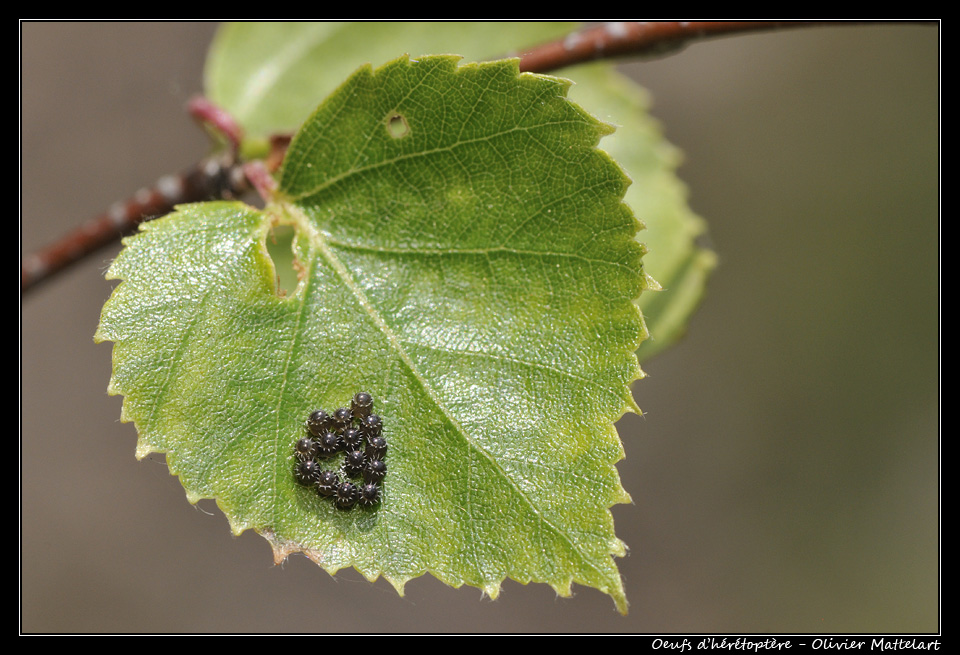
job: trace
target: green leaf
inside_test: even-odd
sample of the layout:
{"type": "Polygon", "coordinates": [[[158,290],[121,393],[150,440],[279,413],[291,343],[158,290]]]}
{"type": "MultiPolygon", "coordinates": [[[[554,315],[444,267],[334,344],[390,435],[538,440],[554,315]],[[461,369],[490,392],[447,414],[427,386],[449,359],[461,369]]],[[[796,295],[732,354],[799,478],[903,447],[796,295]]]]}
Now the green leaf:
{"type": "Polygon", "coordinates": [[[360,66],[367,63],[379,65],[405,53],[413,56],[449,53],[476,60],[505,56],[519,46],[525,46],[560,37],[574,28],[571,23],[426,23],[408,22],[314,23],[230,23],[220,29],[208,55],[205,76],[206,91],[210,99],[228,110],[242,124],[252,142],[275,133],[295,133],[316,106],[360,66]]]}
{"type": "Polygon", "coordinates": [[[107,277],[123,280],[105,306],[96,339],[115,341],[111,392],[125,395],[122,419],[137,422],[139,454],[165,452],[171,472],[179,476],[190,501],[214,497],[237,533],[252,527],[272,542],[277,560],[301,550],[330,573],[352,565],[370,580],[383,576],[401,592],[406,581],[427,571],[454,587],[469,583],[495,598],[503,578],[546,583],[567,596],[574,582],[600,589],[625,613],[627,600],[614,559],[626,551],[613,529],[610,506],[629,501],[614,465],[624,456],[613,422],[634,406],[628,385],[641,375],[635,352],[645,332],[635,300],[646,284],[635,218],[622,201],[629,179],[596,144],[610,129],[564,98],[569,83],[545,76],[518,75],[515,61],[457,67],[456,57],[431,57],[361,69],[320,106],[294,139],[286,156],[277,200],[261,212],[236,202],[192,205],[142,227],[111,267],[107,277]],[[293,448],[312,409],[341,407],[360,389],[373,393],[389,444],[382,501],[373,508],[342,511],[293,480],[293,448]],[[294,254],[303,275],[292,296],[280,296],[266,241],[273,225],[292,225],[294,254]]]}
{"type": "MultiPolygon", "coordinates": [[[[229,110],[247,130],[247,154],[261,153],[267,135],[295,131],[311,113],[319,99],[331,93],[351,71],[368,62],[379,64],[406,52],[412,55],[451,52],[477,61],[562,37],[577,27],[570,23],[362,23],[228,23],[219,32],[209,54],[206,70],[207,92],[211,99],[229,110]]],[[[682,337],[688,318],[700,301],[706,280],[716,261],[713,253],[695,245],[706,226],[687,206],[685,189],[674,173],[681,159],[678,151],[663,139],[659,126],[647,113],[649,103],[644,91],[632,81],[616,73],[610,65],[602,63],[566,69],[563,74],[575,81],[570,98],[618,128],[601,143],[633,180],[625,199],[647,228],[638,237],[651,252],[644,259],[647,273],[663,287],[662,292],[645,294],[639,299],[651,336],[637,351],[642,362],[682,337]]]]}
{"type": "Polygon", "coordinates": [[[681,337],[690,316],[702,297],[706,280],[716,263],[714,252],[696,246],[696,240],[706,229],[705,223],[689,209],[686,200],[686,189],[674,173],[682,158],[679,151],[663,139],[659,125],[648,114],[649,99],[641,88],[606,64],[599,63],[570,69],[565,73],[578,81],[570,90],[570,98],[617,127],[616,132],[603,140],[602,146],[628,173],[633,181],[624,199],[646,226],[637,236],[649,252],[644,257],[644,268],[663,288],[656,293],[644,293],[638,301],[651,337],[641,344],[637,354],[641,362],[660,352],[681,337]]]}

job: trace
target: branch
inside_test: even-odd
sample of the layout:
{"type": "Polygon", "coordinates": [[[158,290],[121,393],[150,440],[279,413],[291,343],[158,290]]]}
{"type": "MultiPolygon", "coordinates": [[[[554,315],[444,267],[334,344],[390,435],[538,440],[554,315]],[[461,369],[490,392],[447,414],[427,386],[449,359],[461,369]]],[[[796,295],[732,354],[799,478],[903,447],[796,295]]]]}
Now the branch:
{"type": "Polygon", "coordinates": [[[679,22],[612,22],[578,32],[571,33],[562,39],[540,45],[519,54],[521,71],[541,73],[553,71],[569,66],[599,59],[606,59],[628,55],[639,56],[662,56],[678,51],[691,42],[738,33],[851,23],[815,21],[701,21],[697,22],[683,21],[679,22]]]}
{"type": "Polygon", "coordinates": [[[248,185],[240,167],[230,160],[213,158],[203,161],[181,174],[164,176],[153,187],[142,189],[125,202],[117,202],[106,211],[78,227],[58,240],[23,259],[21,267],[21,294],[25,293],[40,283],[134,230],[143,221],[168,213],[179,204],[236,196],[246,191],[248,185]]]}
{"type": "MultiPolygon", "coordinates": [[[[21,265],[21,294],[26,293],[38,284],[134,230],[144,220],[168,213],[178,204],[240,195],[249,187],[241,169],[232,156],[204,161],[179,176],[165,176],[151,189],[142,189],[129,201],[117,203],[105,212],[44,248],[23,259],[21,265]]],[[[629,55],[661,55],[678,50],[693,41],[745,32],[852,23],[779,21],[756,22],[626,22],[610,23],[571,34],[560,40],[540,45],[519,54],[521,71],[548,72],[583,62],[629,55]]],[[[201,98],[190,101],[189,111],[196,118],[224,137],[235,156],[243,134],[230,115],[201,98]]],[[[279,136],[272,141],[272,148],[266,164],[269,170],[277,170],[290,138],[279,136]]]]}

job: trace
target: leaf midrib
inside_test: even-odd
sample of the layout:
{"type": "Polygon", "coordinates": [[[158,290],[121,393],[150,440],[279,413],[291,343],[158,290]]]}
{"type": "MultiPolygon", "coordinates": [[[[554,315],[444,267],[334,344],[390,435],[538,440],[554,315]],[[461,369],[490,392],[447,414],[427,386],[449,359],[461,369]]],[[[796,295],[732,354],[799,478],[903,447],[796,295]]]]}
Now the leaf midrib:
{"type": "Polygon", "coordinates": [[[282,209],[306,235],[354,296],[377,328],[384,336],[414,377],[420,384],[427,396],[473,452],[485,458],[509,485],[516,495],[520,497],[537,518],[568,545],[571,551],[577,554],[582,563],[604,578],[606,576],[581,551],[577,544],[547,518],[499,464],[493,456],[475,442],[443,404],[403,347],[401,341],[356,283],[346,266],[331,250],[324,235],[315,229],[308,216],[294,203],[283,203],[282,209]]]}

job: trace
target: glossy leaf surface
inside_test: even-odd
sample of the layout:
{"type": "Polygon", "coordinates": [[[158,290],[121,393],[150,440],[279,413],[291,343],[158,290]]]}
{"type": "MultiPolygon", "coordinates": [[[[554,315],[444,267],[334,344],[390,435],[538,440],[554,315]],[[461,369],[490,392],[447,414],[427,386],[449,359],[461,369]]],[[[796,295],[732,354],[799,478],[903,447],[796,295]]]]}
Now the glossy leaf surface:
{"type": "Polygon", "coordinates": [[[515,62],[458,66],[454,57],[432,57],[360,70],[310,116],[287,153],[276,201],[261,212],[236,202],[193,205],[143,227],[112,266],[108,276],[124,280],[105,307],[97,339],[115,341],[112,392],[124,394],[124,419],[137,422],[140,455],[162,451],[192,500],[215,497],[237,533],[251,527],[270,539],[279,558],[301,550],[330,572],[352,565],[372,580],[381,575],[401,590],[406,581],[428,571],[451,585],[471,584],[496,597],[503,578],[547,583],[566,596],[573,581],[605,591],[623,612],[627,601],[613,557],[625,553],[613,530],[609,506],[629,500],[614,466],[624,454],[612,423],[633,406],[629,386],[640,374],[634,353],[645,332],[635,301],[645,285],[636,220],[622,201],[629,179],[596,144],[610,129],[564,98],[568,83],[544,76],[518,75],[515,62]],[[312,409],[342,407],[359,389],[372,392],[390,444],[382,501],[373,508],[342,511],[293,480],[293,448],[312,409]],[[265,246],[272,225],[294,226],[293,249],[302,278],[291,296],[278,295],[274,266],[265,246]]]}
{"type": "MultiPolygon", "coordinates": [[[[360,23],[234,23],[223,26],[210,52],[206,70],[207,91],[211,98],[231,111],[248,132],[248,151],[258,152],[269,134],[294,132],[316,107],[316,102],[336,88],[348,74],[366,62],[377,66],[405,52],[411,55],[454,53],[473,61],[487,59],[565,36],[577,28],[572,23],[385,23],[366,22],[360,23]]],[[[647,273],[662,286],[662,291],[642,295],[638,301],[652,336],[637,351],[642,362],[682,337],[688,318],[698,304],[715,261],[713,253],[697,246],[696,239],[706,230],[703,222],[688,209],[685,189],[674,172],[680,161],[680,153],[663,139],[659,125],[647,114],[649,102],[643,89],[604,63],[568,68],[559,73],[575,82],[569,97],[618,130],[604,138],[600,147],[611,154],[633,181],[625,199],[646,227],[637,237],[650,251],[644,262],[647,273]]]]}

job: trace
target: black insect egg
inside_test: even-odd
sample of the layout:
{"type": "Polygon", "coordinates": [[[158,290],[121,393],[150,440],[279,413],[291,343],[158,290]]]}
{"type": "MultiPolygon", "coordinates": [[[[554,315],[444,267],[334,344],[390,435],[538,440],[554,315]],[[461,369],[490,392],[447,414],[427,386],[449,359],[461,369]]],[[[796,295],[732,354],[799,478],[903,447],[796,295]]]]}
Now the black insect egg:
{"type": "Polygon", "coordinates": [[[366,462],[366,457],[363,451],[357,450],[347,452],[344,467],[347,474],[353,476],[360,475],[366,462]]]}
{"type": "Polygon", "coordinates": [[[381,435],[369,437],[367,441],[366,453],[369,459],[383,459],[387,450],[387,444],[386,439],[381,435]]]}
{"type": "Polygon", "coordinates": [[[310,432],[313,436],[319,437],[323,431],[331,427],[332,427],[332,420],[324,410],[316,410],[311,414],[307,420],[307,425],[310,432]]]}
{"type": "Polygon", "coordinates": [[[382,433],[382,420],[377,414],[370,414],[361,419],[361,429],[367,437],[379,435],[382,433]]]}
{"type": "Polygon", "coordinates": [[[386,472],[386,464],[380,459],[369,459],[363,469],[363,477],[366,482],[379,482],[384,479],[386,472]]]}
{"type": "Polygon", "coordinates": [[[295,476],[298,483],[307,486],[315,484],[320,476],[320,467],[315,461],[307,460],[298,463],[295,470],[295,476]]]}
{"type": "Polygon", "coordinates": [[[360,493],[356,485],[350,482],[343,482],[336,487],[335,495],[337,507],[344,509],[352,507],[360,497],[360,493]]]}
{"type": "Polygon", "coordinates": [[[342,438],[344,446],[348,451],[359,449],[362,443],[363,435],[359,429],[350,427],[343,430],[342,438]]]}
{"type": "Polygon", "coordinates": [[[319,437],[317,441],[319,456],[326,457],[332,456],[341,448],[342,442],[342,437],[332,430],[325,430],[319,437]]]}
{"type": "Polygon", "coordinates": [[[322,409],[314,410],[306,420],[307,435],[299,438],[294,446],[295,465],[294,476],[299,484],[313,487],[318,495],[330,498],[339,509],[347,510],[357,505],[368,508],[377,504],[381,497],[380,483],[385,479],[387,468],[383,460],[386,453],[387,443],[383,433],[383,420],[373,412],[373,397],[369,392],[361,391],[354,395],[349,407],[340,407],[331,414],[322,409]],[[345,452],[338,470],[332,458],[340,451],[345,452]],[[362,477],[363,482],[344,479],[340,476],[357,479],[362,477]]]}
{"type": "Polygon", "coordinates": [[[336,424],[339,429],[344,429],[350,425],[352,418],[352,413],[350,409],[345,407],[337,409],[334,413],[333,418],[336,424]]]}
{"type": "Polygon", "coordinates": [[[319,473],[317,484],[318,493],[324,496],[331,496],[335,494],[336,490],[340,483],[339,478],[335,472],[330,470],[324,470],[319,473]]]}
{"type": "Polygon", "coordinates": [[[351,410],[354,418],[360,420],[369,415],[372,409],[373,401],[371,394],[364,392],[359,392],[354,397],[351,403],[351,410]]]}
{"type": "Polygon", "coordinates": [[[375,483],[367,483],[360,488],[359,497],[359,502],[361,506],[368,507],[377,503],[380,495],[380,487],[375,483]]]}
{"type": "Polygon", "coordinates": [[[319,451],[319,444],[312,437],[304,437],[298,441],[295,447],[297,458],[302,461],[314,460],[319,451]]]}

